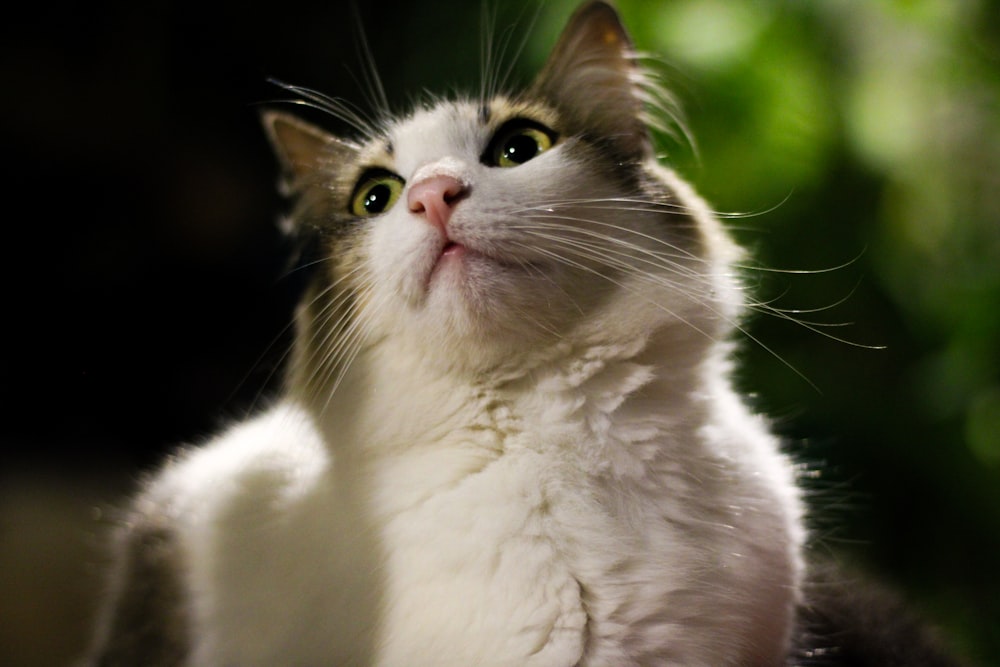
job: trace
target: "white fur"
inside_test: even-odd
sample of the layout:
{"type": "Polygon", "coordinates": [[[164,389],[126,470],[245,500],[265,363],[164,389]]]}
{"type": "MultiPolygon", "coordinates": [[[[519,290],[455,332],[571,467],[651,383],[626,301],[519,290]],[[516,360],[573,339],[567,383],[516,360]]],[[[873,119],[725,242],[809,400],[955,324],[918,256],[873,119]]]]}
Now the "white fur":
{"type": "MultiPolygon", "coordinates": [[[[766,666],[783,664],[800,577],[801,509],[790,467],[761,419],[750,414],[729,385],[724,337],[740,298],[727,266],[734,251],[700,202],[668,171],[657,172],[699,223],[701,248],[678,254],[674,272],[623,273],[609,285],[572,266],[519,266],[547,256],[515,242],[518,202],[622,196],[562,144],[515,169],[492,169],[477,162],[482,140],[474,105],[453,104],[420,113],[392,128],[396,172],[409,183],[420,174],[446,172],[467,185],[471,193],[455,210],[450,233],[478,253],[438,263],[439,232],[400,205],[372,223],[360,248],[371,282],[358,314],[366,343],[331,397],[293,393],[269,411],[179,458],[150,486],[140,506],[167,517],[179,537],[194,638],[193,665],[567,666],[584,665],[766,666]]],[[[581,227],[610,234],[603,218],[621,221],[623,212],[569,207],[581,227]]],[[[656,212],[637,210],[625,216],[640,245],[663,224],[656,212]]]]}
{"type": "MultiPolygon", "coordinates": [[[[751,417],[724,386],[705,387],[714,393],[677,404],[678,396],[629,350],[602,349],[591,358],[553,365],[538,377],[546,392],[452,386],[425,376],[355,404],[358,420],[379,433],[380,441],[335,442],[333,423],[322,436],[302,408],[286,402],[170,467],[149,492],[154,503],[168,509],[182,537],[197,638],[195,665],[354,664],[403,665],[780,665],[798,576],[797,499],[788,469],[759,420],[751,417]],[[415,414],[426,415],[408,437],[401,428],[415,414]]],[[[389,356],[382,363],[418,368],[389,356]]]]}

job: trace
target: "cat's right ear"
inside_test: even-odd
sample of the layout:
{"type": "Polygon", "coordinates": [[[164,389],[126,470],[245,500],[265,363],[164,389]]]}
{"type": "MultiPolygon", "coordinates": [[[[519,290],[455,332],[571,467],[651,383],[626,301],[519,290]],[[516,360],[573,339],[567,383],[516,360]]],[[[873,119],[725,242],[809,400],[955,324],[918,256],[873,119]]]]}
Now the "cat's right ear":
{"type": "Polygon", "coordinates": [[[638,64],[633,44],[614,6],[603,0],[593,0],[580,6],[569,20],[546,63],[533,84],[533,93],[555,104],[561,113],[575,120],[577,125],[590,130],[605,138],[625,156],[652,155],[652,145],[644,113],[645,77],[638,64]]]}
{"type": "Polygon", "coordinates": [[[261,121],[282,169],[284,194],[299,195],[304,189],[335,169],[337,164],[342,164],[346,156],[357,152],[357,147],[287,113],[275,111],[266,111],[261,114],[261,121]]]}

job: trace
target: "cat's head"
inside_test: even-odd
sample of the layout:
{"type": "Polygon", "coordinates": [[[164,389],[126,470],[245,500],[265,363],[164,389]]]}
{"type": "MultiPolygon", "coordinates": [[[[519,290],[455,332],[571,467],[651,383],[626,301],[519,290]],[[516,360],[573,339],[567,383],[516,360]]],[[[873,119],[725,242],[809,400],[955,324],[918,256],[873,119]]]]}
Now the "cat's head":
{"type": "Polygon", "coordinates": [[[613,8],[602,2],[591,2],[576,11],[534,83],[522,94],[479,99],[440,101],[378,126],[362,138],[338,138],[282,112],[268,112],[263,118],[298,204],[291,223],[301,233],[316,237],[318,275],[300,314],[300,356],[320,377],[330,377],[360,349],[375,344],[403,345],[459,368],[481,369],[556,345],[600,343],[645,336],[665,327],[678,326],[707,341],[720,335],[720,323],[732,316],[723,275],[731,247],[701,203],[673,173],[656,165],[646,119],[647,90],[630,41],[613,8]]]}

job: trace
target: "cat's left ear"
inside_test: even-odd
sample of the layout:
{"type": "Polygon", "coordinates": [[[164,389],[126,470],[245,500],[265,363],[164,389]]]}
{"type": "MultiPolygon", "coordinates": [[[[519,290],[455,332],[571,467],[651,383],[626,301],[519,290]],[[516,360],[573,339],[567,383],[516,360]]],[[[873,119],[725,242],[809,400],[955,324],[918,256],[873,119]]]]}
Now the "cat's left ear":
{"type": "Polygon", "coordinates": [[[625,156],[645,157],[652,154],[652,143],[643,115],[642,73],[637,63],[633,45],[615,9],[606,2],[599,0],[582,5],[572,16],[532,88],[533,93],[555,104],[560,113],[581,129],[606,139],[625,156]]]}
{"type": "Polygon", "coordinates": [[[285,180],[284,184],[289,194],[299,194],[308,186],[325,172],[332,171],[358,151],[357,147],[336,137],[317,127],[305,122],[290,114],[276,111],[267,111],[261,114],[261,121],[280,164],[285,180]]]}

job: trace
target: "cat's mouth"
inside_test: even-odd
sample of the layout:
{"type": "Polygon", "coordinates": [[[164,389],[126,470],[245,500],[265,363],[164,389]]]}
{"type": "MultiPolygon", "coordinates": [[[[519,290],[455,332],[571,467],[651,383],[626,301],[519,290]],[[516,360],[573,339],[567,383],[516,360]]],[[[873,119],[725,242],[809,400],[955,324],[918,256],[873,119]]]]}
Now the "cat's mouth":
{"type": "Polygon", "coordinates": [[[485,256],[460,242],[447,238],[441,245],[436,258],[427,279],[427,288],[438,275],[445,271],[449,271],[458,269],[472,259],[472,256],[485,256]]]}
{"type": "MultiPolygon", "coordinates": [[[[524,269],[528,262],[518,260],[499,252],[494,248],[476,243],[471,244],[451,238],[446,238],[438,250],[438,254],[427,277],[426,288],[430,289],[435,280],[444,277],[444,273],[452,273],[459,280],[463,282],[471,278],[470,270],[473,266],[484,267],[490,267],[494,270],[505,272],[512,269],[524,269]]],[[[473,274],[482,275],[482,271],[473,271],[473,274]]]]}
{"type": "Polygon", "coordinates": [[[448,238],[443,243],[440,247],[432,271],[432,275],[443,269],[445,265],[458,261],[462,261],[468,253],[475,251],[458,241],[448,238]]]}

